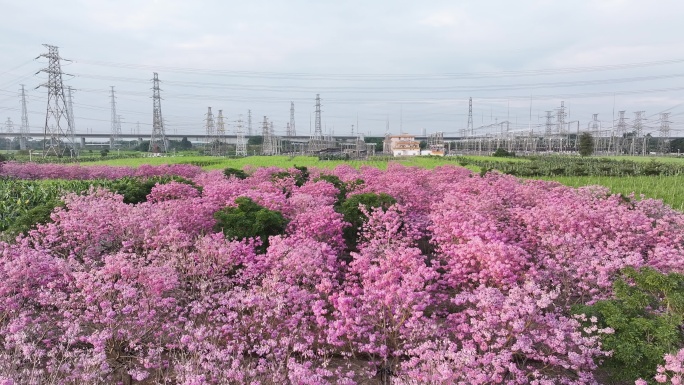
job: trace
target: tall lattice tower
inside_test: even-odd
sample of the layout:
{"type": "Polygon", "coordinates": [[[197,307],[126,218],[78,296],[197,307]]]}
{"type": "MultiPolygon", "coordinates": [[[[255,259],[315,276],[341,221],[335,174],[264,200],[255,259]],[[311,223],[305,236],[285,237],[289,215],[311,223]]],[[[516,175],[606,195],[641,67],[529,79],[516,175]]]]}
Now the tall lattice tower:
{"type": "Polygon", "coordinates": [[[660,138],[659,145],[659,153],[666,154],[670,152],[670,123],[669,119],[670,113],[668,112],[660,113],[660,121],[659,134],[660,138]]]}
{"type": "Polygon", "coordinates": [[[74,154],[75,144],[67,135],[69,128],[69,121],[62,77],[61,62],[63,59],[59,56],[58,47],[51,45],[43,44],[49,51],[40,55],[37,58],[43,57],[49,60],[48,67],[38,71],[48,73],[48,81],[40,85],[48,89],[47,109],[44,130],[43,157],[51,155],[63,156],[69,147],[72,157],[74,154]]]}
{"type": "Polygon", "coordinates": [[[242,115],[240,115],[237,122],[236,131],[236,156],[247,156],[247,150],[245,137],[243,127],[242,115]]]}
{"type": "Polygon", "coordinates": [[[274,151],[273,146],[273,142],[271,136],[271,132],[268,120],[266,116],[264,117],[262,128],[262,135],[263,139],[262,148],[262,155],[273,155],[274,151]]]}
{"type": "Polygon", "coordinates": [[[28,137],[30,132],[29,125],[27,109],[26,100],[25,89],[23,83],[21,86],[21,101],[22,105],[21,116],[20,136],[19,138],[20,150],[26,150],[28,146],[28,137]]]}
{"type": "Polygon", "coordinates": [[[292,137],[298,135],[296,134],[295,121],[295,115],[294,102],[291,102],[290,113],[289,132],[288,130],[287,136],[288,136],[292,137]]]}
{"type": "Polygon", "coordinates": [[[560,135],[564,135],[566,127],[565,126],[565,119],[567,115],[565,111],[564,101],[561,101],[561,105],[559,109],[557,111],[556,119],[557,129],[557,133],[560,135]]]}
{"type": "Polygon", "coordinates": [[[252,122],[252,117],[251,110],[248,110],[247,123],[247,136],[251,137],[252,135],[253,137],[252,122]]]}
{"type": "Polygon", "coordinates": [[[11,151],[12,147],[12,140],[13,138],[9,136],[10,135],[14,133],[13,123],[11,119],[8,116],[5,127],[5,131],[8,135],[7,139],[7,145],[6,149],[7,151],[11,151]]]}
{"type": "Polygon", "coordinates": [[[214,118],[211,107],[208,107],[207,113],[205,117],[205,129],[207,141],[207,148],[212,155],[214,154],[215,146],[214,142],[216,141],[216,130],[214,118]]]}
{"type": "Polygon", "coordinates": [[[217,117],[216,123],[215,138],[213,142],[212,149],[212,154],[218,156],[222,156],[224,153],[226,139],[225,124],[224,118],[222,110],[219,110],[217,117]]]}
{"type": "MultiPolygon", "coordinates": [[[[67,107],[69,124],[68,129],[67,135],[70,139],[73,144],[74,142],[74,151],[78,151],[76,146],[75,133],[75,118],[73,110],[73,96],[72,94],[73,90],[71,86],[67,86],[67,107]]],[[[75,154],[78,155],[78,153],[75,154]]]]}
{"type": "Polygon", "coordinates": [[[320,95],[316,93],[315,115],[315,124],[314,139],[318,140],[322,140],[323,138],[321,120],[321,102],[320,95]]]}
{"type": "Polygon", "coordinates": [[[155,71],[153,79],[153,124],[152,133],[149,146],[149,152],[156,153],[168,153],[168,148],[161,108],[161,101],[158,75],[155,71]]]}
{"type": "Polygon", "coordinates": [[[472,97],[470,97],[469,100],[469,111],[468,116],[467,131],[470,136],[474,136],[473,120],[472,111],[472,97]]]}
{"type": "Polygon", "coordinates": [[[634,155],[640,152],[645,145],[645,141],[643,137],[643,117],[644,111],[635,111],[634,113],[633,130],[633,134],[630,149],[630,154],[634,155]]]}
{"type": "Polygon", "coordinates": [[[276,136],[274,128],[274,124],[271,120],[271,122],[269,122],[269,135],[271,143],[272,153],[274,155],[279,155],[281,152],[281,138],[276,136]]]}
{"type": "Polygon", "coordinates": [[[119,143],[121,134],[120,130],[120,126],[118,123],[118,116],[116,110],[116,100],[115,95],[114,86],[109,86],[111,87],[110,102],[111,115],[110,122],[110,149],[114,149],[119,143]]]}
{"type": "Polygon", "coordinates": [[[616,127],[616,154],[622,154],[626,151],[625,145],[626,147],[626,135],[627,127],[625,113],[627,112],[623,110],[624,111],[618,111],[618,121],[616,127]]]}

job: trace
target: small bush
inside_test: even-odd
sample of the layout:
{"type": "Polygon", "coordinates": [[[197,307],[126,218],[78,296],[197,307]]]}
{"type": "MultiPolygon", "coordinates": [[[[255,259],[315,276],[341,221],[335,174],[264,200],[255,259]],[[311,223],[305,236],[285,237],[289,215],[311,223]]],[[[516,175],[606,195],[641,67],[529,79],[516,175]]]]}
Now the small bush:
{"type": "Polygon", "coordinates": [[[246,179],[248,176],[244,171],[239,169],[233,168],[227,168],[223,170],[224,175],[229,178],[232,176],[242,180],[246,179]]]}
{"type": "Polygon", "coordinates": [[[344,237],[350,250],[354,250],[358,242],[358,233],[367,219],[366,215],[361,211],[360,206],[364,206],[368,209],[373,208],[381,208],[385,210],[397,202],[390,194],[382,193],[378,194],[372,193],[365,193],[352,196],[345,200],[340,206],[338,210],[344,216],[344,220],[352,225],[344,229],[344,237]]]}
{"type": "Polygon", "coordinates": [[[63,202],[58,200],[51,200],[40,205],[33,207],[15,219],[12,224],[6,231],[5,235],[13,238],[20,234],[25,234],[37,225],[42,224],[49,223],[53,220],[49,217],[56,207],[63,207],[65,206],[63,202]]]}
{"type": "Polygon", "coordinates": [[[156,184],[163,184],[174,181],[191,185],[201,193],[201,187],[198,186],[193,182],[187,179],[177,176],[155,176],[157,177],[143,178],[122,178],[113,182],[110,188],[110,190],[124,196],[124,203],[133,204],[141,203],[146,201],[148,196],[156,184]]]}
{"type": "Polygon", "coordinates": [[[492,155],[494,157],[515,157],[515,153],[514,152],[510,152],[502,148],[498,148],[492,155]]]}
{"type": "Polygon", "coordinates": [[[227,239],[235,239],[239,240],[247,238],[259,238],[263,244],[259,248],[261,252],[265,252],[268,247],[268,237],[272,235],[284,234],[287,222],[281,213],[277,211],[271,210],[259,205],[247,197],[240,197],[235,200],[237,207],[226,207],[213,214],[217,222],[214,228],[215,231],[222,231],[227,239]]]}

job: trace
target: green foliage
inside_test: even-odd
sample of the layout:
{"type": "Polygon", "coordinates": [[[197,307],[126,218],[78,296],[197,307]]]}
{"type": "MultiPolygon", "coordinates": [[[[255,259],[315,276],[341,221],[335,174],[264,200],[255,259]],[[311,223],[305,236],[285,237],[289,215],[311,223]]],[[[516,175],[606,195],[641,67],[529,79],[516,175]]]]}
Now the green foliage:
{"type": "Polygon", "coordinates": [[[250,145],[262,145],[263,143],[263,136],[252,136],[248,138],[248,140],[247,144],[250,145]]]}
{"type": "Polygon", "coordinates": [[[304,185],[309,179],[310,175],[307,167],[303,166],[299,167],[295,165],[294,168],[300,171],[300,174],[295,176],[296,185],[300,187],[304,185]]]}
{"type": "Polygon", "coordinates": [[[224,175],[229,178],[232,176],[234,176],[239,179],[246,179],[248,175],[242,170],[234,168],[225,168],[223,171],[224,175]]]}
{"type": "Polygon", "coordinates": [[[332,184],[339,191],[336,197],[337,199],[335,204],[335,208],[339,208],[340,206],[345,200],[347,196],[348,192],[353,190],[364,184],[364,181],[361,179],[357,179],[353,181],[347,183],[343,182],[340,178],[334,175],[321,175],[313,181],[323,180],[332,184]]]}
{"type": "Polygon", "coordinates": [[[351,226],[344,229],[344,235],[347,245],[350,250],[354,250],[358,242],[358,233],[367,219],[366,215],[361,211],[360,206],[364,206],[366,209],[375,208],[381,208],[385,210],[397,202],[390,194],[382,193],[378,194],[372,193],[364,193],[351,196],[347,199],[339,206],[338,211],[344,216],[344,220],[350,224],[351,226]]]}
{"type": "Polygon", "coordinates": [[[584,157],[585,156],[590,156],[594,151],[594,139],[591,133],[587,132],[583,132],[579,137],[579,141],[578,150],[580,155],[584,157]]]}
{"type": "Polygon", "coordinates": [[[296,165],[293,167],[301,172],[297,173],[295,172],[291,173],[287,171],[278,172],[271,175],[271,179],[274,180],[292,177],[295,181],[296,186],[300,187],[304,185],[309,179],[309,173],[307,167],[297,167],[296,165]]]}
{"type": "Polygon", "coordinates": [[[192,144],[188,139],[187,137],[183,137],[179,145],[179,149],[184,150],[188,150],[192,149],[192,144]]]}
{"type": "Polygon", "coordinates": [[[503,148],[497,148],[497,150],[491,155],[494,157],[515,157],[515,153],[514,152],[510,152],[506,150],[503,148]]]}
{"type": "Polygon", "coordinates": [[[124,203],[133,204],[141,203],[146,201],[149,194],[156,184],[164,184],[173,181],[190,185],[201,191],[201,187],[198,186],[193,182],[187,179],[177,176],[155,176],[157,177],[143,178],[127,177],[113,181],[109,187],[110,190],[124,196],[124,203]]]}
{"type": "Polygon", "coordinates": [[[644,268],[637,270],[627,267],[613,285],[615,299],[600,301],[591,306],[581,305],[573,308],[574,313],[597,317],[600,327],[611,327],[615,333],[605,335],[602,339],[604,349],[613,351],[612,356],[606,359],[602,367],[606,369],[610,377],[616,381],[632,381],[636,378],[650,379],[655,375],[657,364],[663,364],[663,354],[675,352],[684,345],[684,336],[680,327],[684,319],[684,275],[673,273],[665,275],[651,268],[644,268]]]}
{"type": "Polygon", "coordinates": [[[217,222],[214,228],[215,231],[222,231],[228,239],[260,238],[262,244],[259,249],[264,253],[268,246],[268,237],[272,235],[284,234],[287,222],[280,212],[271,210],[259,205],[247,197],[240,197],[235,200],[237,207],[226,207],[213,214],[217,222]]]}
{"type": "Polygon", "coordinates": [[[26,234],[27,232],[38,224],[43,224],[51,222],[50,214],[53,212],[56,207],[64,207],[64,202],[57,200],[52,200],[33,207],[16,218],[11,225],[7,229],[5,232],[5,237],[13,238],[20,234],[26,234]]]}

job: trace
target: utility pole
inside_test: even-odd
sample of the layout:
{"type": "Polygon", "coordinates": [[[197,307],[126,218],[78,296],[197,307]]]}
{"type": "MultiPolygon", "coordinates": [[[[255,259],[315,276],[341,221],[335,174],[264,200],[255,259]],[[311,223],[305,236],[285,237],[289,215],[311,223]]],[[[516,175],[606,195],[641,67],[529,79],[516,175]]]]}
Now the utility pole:
{"type": "Polygon", "coordinates": [[[22,113],[21,118],[20,137],[19,142],[20,146],[20,150],[26,150],[28,145],[29,126],[27,109],[26,102],[25,89],[23,83],[21,86],[21,93],[22,113]]]}
{"type": "Polygon", "coordinates": [[[149,147],[149,152],[157,154],[162,152],[167,154],[168,150],[167,138],[166,140],[164,125],[161,108],[161,102],[159,80],[158,75],[155,71],[153,79],[153,127],[149,147]]]}
{"type": "Polygon", "coordinates": [[[68,146],[71,150],[71,156],[73,156],[75,147],[74,143],[66,134],[69,130],[69,121],[62,78],[61,62],[63,59],[59,56],[58,47],[53,45],[43,44],[49,51],[40,55],[36,59],[43,57],[49,60],[48,67],[38,71],[48,73],[48,81],[38,87],[46,87],[48,91],[47,109],[44,129],[43,158],[51,154],[58,156],[63,156],[68,146]]]}
{"type": "Polygon", "coordinates": [[[237,122],[236,133],[236,156],[247,156],[247,150],[245,138],[243,128],[242,115],[240,115],[237,122]]]}
{"type": "Polygon", "coordinates": [[[120,139],[121,132],[120,131],[120,126],[118,123],[118,116],[116,110],[116,104],[114,86],[110,86],[111,88],[111,101],[110,103],[111,107],[110,140],[110,149],[114,149],[117,145],[120,139]]]}

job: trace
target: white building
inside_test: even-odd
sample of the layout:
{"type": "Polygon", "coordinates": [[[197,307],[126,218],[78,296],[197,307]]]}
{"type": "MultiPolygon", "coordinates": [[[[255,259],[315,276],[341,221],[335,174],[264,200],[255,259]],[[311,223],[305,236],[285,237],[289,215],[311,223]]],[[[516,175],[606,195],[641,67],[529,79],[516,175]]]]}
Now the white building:
{"type": "Polygon", "coordinates": [[[399,135],[392,135],[394,136],[386,135],[384,143],[384,152],[391,153],[395,156],[417,156],[421,155],[420,147],[420,143],[416,141],[414,135],[404,134],[399,135]]]}

